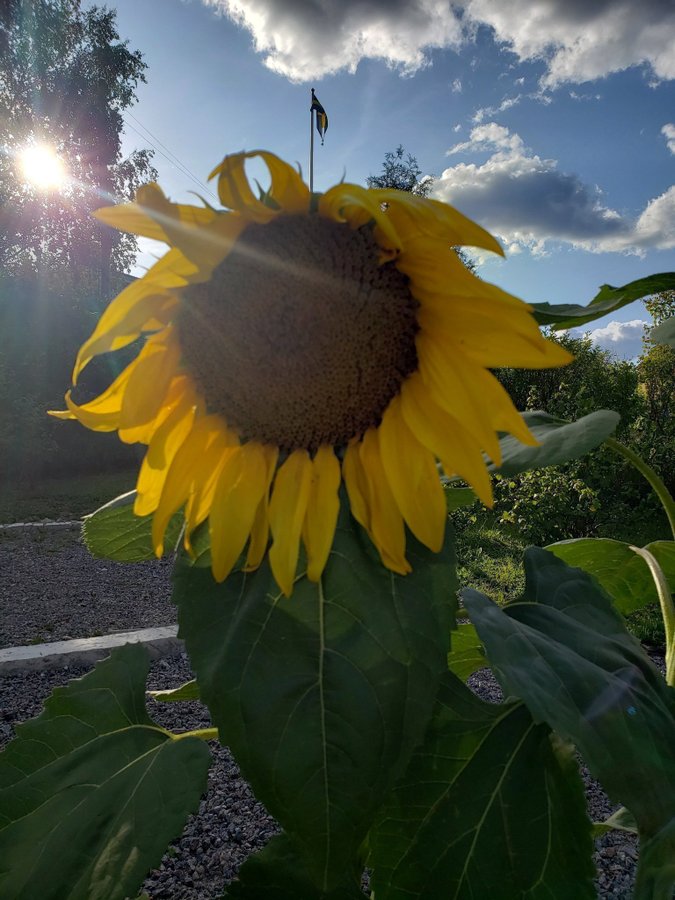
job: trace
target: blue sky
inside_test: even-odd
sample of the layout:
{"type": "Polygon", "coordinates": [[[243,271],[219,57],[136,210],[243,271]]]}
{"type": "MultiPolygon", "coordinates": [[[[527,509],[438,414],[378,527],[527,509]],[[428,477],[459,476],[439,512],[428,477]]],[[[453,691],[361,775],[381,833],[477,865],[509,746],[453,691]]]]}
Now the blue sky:
{"type": "MultiPolygon", "coordinates": [[[[433,195],[458,207],[502,239],[508,258],[481,261],[480,275],[529,301],[588,302],[603,282],[619,285],[651,273],[675,270],[675,8],[671,0],[513,0],[507,5],[485,0],[324,0],[117,0],[108,4],[116,10],[120,35],[146,56],[148,84],[139,86],[139,102],[126,116],[125,150],[155,145],[159,182],[174,200],[190,201],[190,189],[212,200],[204,184],[210,170],[227,153],[264,147],[308,169],[310,87],[315,89],[330,118],[324,147],[315,146],[315,189],[323,190],[342,178],[359,184],[380,169],[385,152],[402,144],[435,179],[433,195]]],[[[645,309],[638,303],[590,327],[600,344],[627,358],[638,354],[645,309]]],[[[154,249],[147,245],[139,263],[146,266],[154,249]]]]}

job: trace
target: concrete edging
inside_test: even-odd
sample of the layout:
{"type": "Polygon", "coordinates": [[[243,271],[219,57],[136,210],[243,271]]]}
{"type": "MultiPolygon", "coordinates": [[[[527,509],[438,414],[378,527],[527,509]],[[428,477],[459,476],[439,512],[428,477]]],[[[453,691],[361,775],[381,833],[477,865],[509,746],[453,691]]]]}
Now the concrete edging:
{"type": "Polygon", "coordinates": [[[184,651],[183,641],[177,637],[178,626],[166,626],[127,632],[120,632],[97,637],[71,640],[8,648],[0,650],[0,673],[12,671],[31,671],[93,663],[105,657],[115,648],[128,643],[142,643],[148,650],[152,659],[174,655],[184,651]]]}

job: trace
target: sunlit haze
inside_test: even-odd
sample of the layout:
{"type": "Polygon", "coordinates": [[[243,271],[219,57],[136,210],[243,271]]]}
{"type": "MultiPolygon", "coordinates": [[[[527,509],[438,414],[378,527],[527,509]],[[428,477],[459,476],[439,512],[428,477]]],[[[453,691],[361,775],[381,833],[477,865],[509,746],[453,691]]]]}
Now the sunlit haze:
{"type": "Polygon", "coordinates": [[[67,172],[62,161],[53,149],[45,145],[34,145],[22,151],[19,156],[21,172],[26,181],[43,190],[56,189],[64,185],[67,178],[67,172]]]}

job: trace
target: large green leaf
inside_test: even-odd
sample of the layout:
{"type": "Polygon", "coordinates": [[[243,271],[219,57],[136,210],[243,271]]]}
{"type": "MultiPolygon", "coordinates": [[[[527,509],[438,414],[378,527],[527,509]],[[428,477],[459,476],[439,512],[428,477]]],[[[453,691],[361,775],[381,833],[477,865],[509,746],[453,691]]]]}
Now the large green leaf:
{"type": "MultiPolygon", "coordinates": [[[[151,537],[152,516],[139,517],[134,515],[133,508],[136,492],[132,491],[111,501],[84,519],[83,528],[83,537],[89,551],[96,557],[125,562],[136,562],[154,559],[155,555],[151,537]]],[[[171,520],[167,528],[164,543],[165,551],[172,551],[177,543],[182,527],[182,516],[176,515],[171,520]]]]}
{"type": "Polygon", "coordinates": [[[594,897],[591,824],[586,814],[583,785],[571,750],[557,742],[546,725],[535,725],[523,703],[489,704],[482,701],[448,673],[441,688],[433,718],[423,745],[417,750],[406,773],[387,800],[379,823],[369,838],[376,900],[474,900],[479,897],[505,900],[583,900],[594,897]]]}
{"type": "Polygon", "coordinates": [[[337,888],[352,863],[386,793],[403,770],[430,717],[441,673],[445,670],[455,603],[454,555],[449,533],[440,554],[431,553],[409,536],[407,554],[414,571],[402,578],[383,567],[364,531],[351,518],[344,502],[332,550],[320,584],[311,583],[303,574],[297,578],[291,599],[281,596],[266,562],[252,575],[237,571],[220,585],[211,578],[208,552],[198,536],[194,561],[182,556],[177,569],[174,597],[179,609],[180,634],[185,640],[203,699],[224,743],[231,747],[241,768],[259,798],[285,829],[298,855],[305,860],[313,883],[325,893],[337,888]]]}
{"type": "Polygon", "coordinates": [[[671,317],[662,322],[652,330],[650,337],[655,343],[666,344],[675,350],[675,317],[671,317]]]}
{"type": "Polygon", "coordinates": [[[617,310],[634,301],[653,294],[675,289],[675,273],[661,273],[642,278],[617,288],[606,284],[602,286],[599,292],[587,306],[572,304],[562,304],[556,305],[545,302],[532,304],[535,318],[540,325],[553,326],[557,329],[577,327],[593,321],[617,310]]]}
{"type": "MultiPolygon", "coordinates": [[[[629,544],[615,540],[586,538],[559,542],[550,545],[546,548],[569,565],[576,566],[593,575],[612,598],[618,610],[625,615],[652,603],[656,605],[659,601],[653,577],[644,559],[633,550],[629,544]]],[[[656,541],[645,547],[657,560],[671,588],[675,592],[675,541],[656,541]]]]}
{"type": "Polygon", "coordinates": [[[615,411],[599,410],[571,423],[540,411],[521,413],[524,419],[533,434],[539,442],[539,446],[526,446],[511,435],[505,435],[499,440],[503,456],[501,467],[490,466],[491,470],[508,477],[531,469],[560,464],[579,457],[595,448],[613,433],[619,421],[619,416],[615,411]]]}
{"type": "Polygon", "coordinates": [[[611,797],[623,803],[635,817],[643,843],[650,851],[640,858],[638,898],[650,896],[643,889],[675,855],[675,836],[670,825],[675,819],[675,695],[634,638],[626,631],[621,615],[614,609],[610,598],[592,578],[580,569],[572,568],[552,554],[534,547],[526,552],[527,581],[524,601],[501,608],[474,590],[463,590],[464,603],[485,645],[491,663],[507,694],[522,698],[537,721],[545,721],[576,744],[589,767],[611,797]]]}
{"type": "Polygon", "coordinates": [[[344,872],[340,884],[325,890],[316,886],[306,869],[305,862],[299,855],[297,849],[287,835],[282,833],[274,836],[263,850],[250,857],[239,870],[237,880],[228,885],[225,897],[240,900],[366,900],[360,886],[363,867],[356,861],[350,870],[344,872]]]}
{"type": "Polygon", "coordinates": [[[144,691],[148,665],[148,652],[139,645],[125,645],[81,679],[54,691],[40,717],[17,727],[17,736],[0,756],[0,895],[15,900],[119,900],[135,895],[148,871],[159,862],[170,840],[180,834],[189,813],[195,811],[206,785],[210,756],[207,746],[197,738],[177,739],[154,724],[145,711],[144,691]]]}
{"type": "Polygon", "coordinates": [[[474,673],[489,665],[485,655],[485,651],[473,625],[469,622],[461,622],[451,634],[451,649],[448,655],[448,669],[464,682],[474,673]]]}

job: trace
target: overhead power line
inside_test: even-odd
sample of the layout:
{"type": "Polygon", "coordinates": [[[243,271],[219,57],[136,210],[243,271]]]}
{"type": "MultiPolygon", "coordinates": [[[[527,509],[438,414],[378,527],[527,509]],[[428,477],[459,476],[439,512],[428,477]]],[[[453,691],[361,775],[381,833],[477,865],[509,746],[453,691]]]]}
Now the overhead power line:
{"type": "Polygon", "coordinates": [[[194,182],[217,202],[218,198],[210,188],[202,181],[155,135],[136,117],[131,113],[127,111],[125,115],[125,124],[135,132],[144,142],[149,144],[153,149],[167,160],[171,164],[194,182]],[[146,134],[144,134],[129,121],[127,117],[132,118],[146,134]]]}

